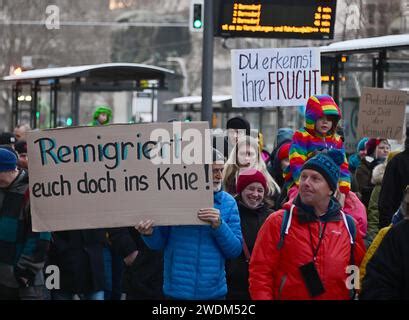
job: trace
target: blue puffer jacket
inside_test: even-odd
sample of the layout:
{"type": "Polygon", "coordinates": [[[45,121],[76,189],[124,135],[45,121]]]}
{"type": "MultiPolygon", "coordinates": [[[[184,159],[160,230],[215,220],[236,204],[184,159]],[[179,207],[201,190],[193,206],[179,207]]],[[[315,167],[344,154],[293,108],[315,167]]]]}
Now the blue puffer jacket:
{"type": "Polygon", "coordinates": [[[143,237],[146,244],[152,249],[164,249],[164,294],[172,298],[193,300],[216,299],[224,297],[227,292],[225,269],[225,259],[239,256],[242,249],[242,238],[239,215],[237,205],[233,197],[224,191],[214,192],[214,207],[220,210],[222,223],[216,230],[208,226],[181,226],[155,227],[152,235],[143,237]]]}

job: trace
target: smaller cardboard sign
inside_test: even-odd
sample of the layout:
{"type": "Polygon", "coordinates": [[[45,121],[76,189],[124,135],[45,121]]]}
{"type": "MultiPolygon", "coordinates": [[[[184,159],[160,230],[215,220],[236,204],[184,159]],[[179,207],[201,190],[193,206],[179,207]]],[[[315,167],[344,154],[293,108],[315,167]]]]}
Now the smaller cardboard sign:
{"type": "Polygon", "coordinates": [[[405,111],[407,100],[407,94],[405,91],[374,88],[363,88],[360,101],[358,120],[358,137],[381,138],[398,140],[402,139],[404,133],[405,119],[405,111]]]}

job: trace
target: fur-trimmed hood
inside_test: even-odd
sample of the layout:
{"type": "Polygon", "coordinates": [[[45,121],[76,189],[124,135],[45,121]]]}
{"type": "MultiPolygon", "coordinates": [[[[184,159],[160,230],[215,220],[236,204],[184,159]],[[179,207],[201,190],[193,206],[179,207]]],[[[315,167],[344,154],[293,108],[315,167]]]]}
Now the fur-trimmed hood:
{"type": "Polygon", "coordinates": [[[385,162],[376,166],[373,170],[372,174],[371,183],[375,185],[380,185],[382,182],[383,177],[385,172],[386,166],[386,162],[385,162]]]}

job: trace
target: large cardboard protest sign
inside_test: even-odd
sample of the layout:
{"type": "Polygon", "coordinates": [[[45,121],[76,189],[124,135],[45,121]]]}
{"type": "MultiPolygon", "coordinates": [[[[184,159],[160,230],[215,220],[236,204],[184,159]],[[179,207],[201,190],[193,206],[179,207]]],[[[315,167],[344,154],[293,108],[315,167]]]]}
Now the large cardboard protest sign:
{"type": "Polygon", "coordinates": [[[233,91],[232,102],[232,107],[261,107],[294,106],[304,105],[310,96],[321,93],[321,78],[320,53],[319,48],[277,48],[273,49],[257,49],[231,50],[231,64],[232,86],[233,91]]]}
{"type": "Polygon", "coordinates": [[[204,224],[197,217],[197,209],[213,207],[213,194],[211,168],[210,164],[212,155],[208,122],[195,122],[187,123],[175,122],[159,124],[130,124],[93,127],[81,127],[32,131],[28,135],[28,154],[29,158],[31,214],[34,231],[50,231],[129,226],[135,226],[141,219],[153,219],[157,225],[173,225],[204,224]]]}
{"type": "Polygon", "coordinates": [[[405,111],[407,100],[407,94],[405,91],[374,88],[363,88],[360,101],[358,120],[358,133],[359,137],[364,137],[381,138],[398,140],[402,139],[404,132],[403,130],[405,122],[405,111]]]}

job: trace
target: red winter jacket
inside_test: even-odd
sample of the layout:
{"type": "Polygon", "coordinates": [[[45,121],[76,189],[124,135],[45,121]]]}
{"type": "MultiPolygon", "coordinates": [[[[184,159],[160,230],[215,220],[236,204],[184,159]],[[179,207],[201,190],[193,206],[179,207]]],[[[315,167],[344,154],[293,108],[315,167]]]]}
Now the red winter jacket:
{"type": "MultiPolygon", "coordinates": [[[[340,206],[338,202],[331,200],[328,212],[319,219],[296,198],[290,228],[284,239],[284,244],[281,249],[276,248],[280,238],[280,233],[284,210],[280,210],[270,215],[260,230],[252,253],[249,270],[249,278],[251,298],[255,300],[307,300],[311,299],[324,300],[343,300],[350,299],[349,291],[346,285],[349,274],[346,273],[346,268],[350,263],[351,238],[340,211],[340,206]],[[312,298],[309,293],[302,277],[299,267],[313,260],[313,252],[308,225],[309,223],[314,249],[318,243],[320,230],[323,230],[325,222],[327,223],[317,255],[315,265],[326,291],[318,296],[312,298]]],[[[365,248],[361,235],[356,231],[354,255],[354,264],[359,267],[365,253],[365,248]]],[[[290,211],[291,205],[286,203],[283,208],[290,211]]]]}

